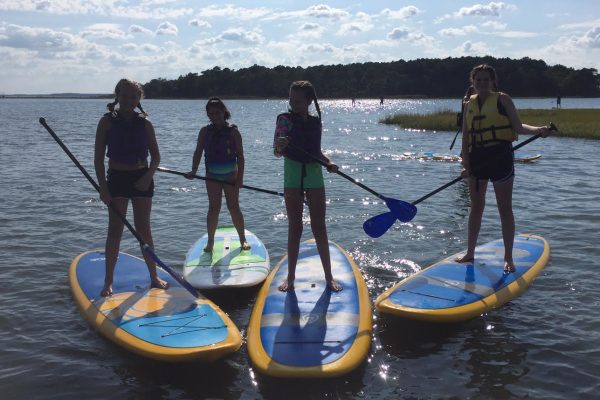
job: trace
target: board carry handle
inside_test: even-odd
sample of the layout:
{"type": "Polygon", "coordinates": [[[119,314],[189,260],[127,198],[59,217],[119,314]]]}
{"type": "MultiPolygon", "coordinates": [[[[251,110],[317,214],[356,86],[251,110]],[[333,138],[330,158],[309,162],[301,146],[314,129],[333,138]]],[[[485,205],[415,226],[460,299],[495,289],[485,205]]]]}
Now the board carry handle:
{"type": "MultiPolygon", "coordinates": [[[[124,224],[138,241],[143,251],[144,251],[162,268],[195,297],[198,298],[200,293],[184,278],[163,262],[159,258],[148,244],[146,244],[126,218],[111,202],[108,205],[124,224]]],[[[59,145],[81,172],[99,193],[100,189],[98,185],[67,147],[52,129],[48,125],[43,117],[39,118],[40,123],[48,132],[59,145]]]]}

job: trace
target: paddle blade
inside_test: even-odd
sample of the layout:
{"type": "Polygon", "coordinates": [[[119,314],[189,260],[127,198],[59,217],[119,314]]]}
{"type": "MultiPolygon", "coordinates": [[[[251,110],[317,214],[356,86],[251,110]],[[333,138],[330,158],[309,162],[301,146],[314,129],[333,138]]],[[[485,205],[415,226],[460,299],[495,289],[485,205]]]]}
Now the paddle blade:
{"type": "Polygon", "coordinates": [[[373,238],[377,238],[381,236],[390,229],[390,228],[395,222],[397,218],[393,212],[385,212],[387,213],[380,214],[370,218],[363,223],[363,228],[365,232],[368,235],[373,238]]]}
{"type": "Polygon", "coordinates": [[[395,217],[402,222],[408,222],[412,220],[415,216],[417,212],[416,206],[410,203],[401,200],[390,198],[385,198],[386,204],[395,217]]]}

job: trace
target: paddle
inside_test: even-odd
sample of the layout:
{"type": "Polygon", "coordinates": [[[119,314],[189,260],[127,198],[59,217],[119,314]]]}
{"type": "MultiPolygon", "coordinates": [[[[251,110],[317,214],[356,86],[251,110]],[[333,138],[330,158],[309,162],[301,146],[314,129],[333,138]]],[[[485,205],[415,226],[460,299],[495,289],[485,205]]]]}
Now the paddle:
{"type": "MultiPolygon", "coordinates": [[[[181,276],[161,261],[148,244],[145,243],[133,227],[111,202],[108,205],[112,210],[121,220],[138,241],[142,249],[161,267],[195,297],[199,297],[197,290],[181,276]]],[[[42,116],[39,120],[40,124],[44,127],[79,169],[97,191],[99,192],[100,190],[99,186],[56,134],[47,124],[44,118],[42,116]]]]}
{"type": "MultiPolygon", "coordinates": [[[[260,192],[269,194],[276,195],[283,197],[284,193],[274,191],[246,185],[245,184],[240,187],[260,192]]],[[[202,176],[196,175],[191,175],[193,178],[208,181],[212,181],[226,184],[234,186],[234,183],[220,180],[219,179],[202,176]]],[[[158,167],[157,169],[158,171],[181,176],[187,176],[187,173],[182,172],[170,169],[163,167],[158,167]]]]}
{"type": "MultiPolygon", "coordinates": [[[[407,202],[401,200],[388,197],[382,195],[337,169],[336,173],[384,201],[392,214],[399,220],[403,222],[407,222],[412,220],[418,211],[415,206],[407,202]]],[[[301,153],[325,167],[327,168],[328,164],[320,158],[293,144],[284,138],[280,138],[280,140],[286,140],[289,146],[293,149],[301,153]]]]}
{"type": "MultiPolygon", "coordinates": [[[[374,238],[382,236],[394,223],[396,218],[392,213],[388,212],[387,213],[379,214],[365,221],[363,225],[364,231],[370,236],[374,238]]],[[[416,200],[411,203],[414,206],[430,197],[451,186],[463,179],[462,175],[429,193],[416,200]]],[[[520,148],[541,137],[541,134],[537,134],[512,148],[512,152],[513,152],[520,148]]],[[[555,124],[551,122],[550,125],[550,130],[554,131],[558,130],[555,124]]],[[[488,163],[496,160],[492,159],[487,161],[488,163]]]]}

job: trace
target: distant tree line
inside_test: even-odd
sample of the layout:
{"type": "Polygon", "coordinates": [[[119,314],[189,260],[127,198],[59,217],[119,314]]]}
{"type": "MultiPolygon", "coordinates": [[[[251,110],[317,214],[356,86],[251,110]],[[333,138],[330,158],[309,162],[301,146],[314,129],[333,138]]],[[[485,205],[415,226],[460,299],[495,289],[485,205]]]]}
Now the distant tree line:
{"type": "Polygon", "coordinates": [[[600,97],[600,77],[597,70],[592,68],[575,69],[559,65],[549,66],[544,61],[525,58],[518,60],[506,58],[480,57],[463,57],[440,59],[420,59],[408,61],[354,63],[347,65],[323,65],[304,68],[298,67],[278,66],[271,68],[256,65],[238,70],[216,67],[199,73],[190,73],[173,80],[161,78],[152,80],[144,85],[146,98],[206,98],[211,96],[232,97],[287,98],[289,84],[295,80],[309,80],[315,85],[319,98],[363,98],[426,97],[441,98],[462,97],[469,83],[468,74],[475,65],[486,63],[491,65],[497,70],[499,81],[499,90],[509,93],[512,97],[552,97],[557,95],[575,97],[600,97]]]}

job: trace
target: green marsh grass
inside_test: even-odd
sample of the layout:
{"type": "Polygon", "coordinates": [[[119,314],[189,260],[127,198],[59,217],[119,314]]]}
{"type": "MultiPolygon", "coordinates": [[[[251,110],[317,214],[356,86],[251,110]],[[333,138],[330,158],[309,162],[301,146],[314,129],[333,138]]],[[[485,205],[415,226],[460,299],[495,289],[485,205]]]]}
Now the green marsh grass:
{"type": "MultiPolygon", "coordinates": [[[[554,136],[595,139],[600,139],[600,109],[520,109],[519,115],[523,123],[536,126],[547,125],[553,121],[559,129],[559,133],[553,133],[554,136]]],[[[406,129],[411,129],[431,131],[455,131],[458,129],[457,124],[456,112],[446,110],[442,110],[429,114],[398,114],[387,117],[380,121],[383,123],[398,125],[406,129]]]]}

